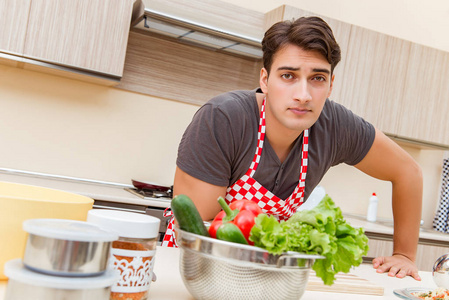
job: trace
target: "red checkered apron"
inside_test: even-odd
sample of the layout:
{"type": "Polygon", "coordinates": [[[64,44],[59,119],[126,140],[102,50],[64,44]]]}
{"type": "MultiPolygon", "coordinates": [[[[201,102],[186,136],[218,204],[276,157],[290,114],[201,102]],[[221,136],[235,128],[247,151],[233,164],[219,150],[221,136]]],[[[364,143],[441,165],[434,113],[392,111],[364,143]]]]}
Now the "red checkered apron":
{"type": "MultiPolygon", "coordinates": [[[[273,215],[280,220],[285,220],[292,216],[300,205],[304,202],[304,192],[308,161],[308,129],[304,130],[303,137],[303,143],[300,176],[298,184],[291,195],[285,201],[279,198],[264,187],[252,177],[255,173],[260,161],[262,152],[265,135],[265,98],[261,108],[258,136],[258,145],[252,162],[246,173],[236,182],[232,186],[228,187],[225,199],[228,204],[234,201],[244,199],[248,199],[257,203],[264,213],[273,215]]],[[[162,245],[170,247],[177,247],[174,235],[174,218],[172,217],[168,226],[162,245]]],[[[163,216],[173,216],[172,212],[166,209],[163,216]]]]}

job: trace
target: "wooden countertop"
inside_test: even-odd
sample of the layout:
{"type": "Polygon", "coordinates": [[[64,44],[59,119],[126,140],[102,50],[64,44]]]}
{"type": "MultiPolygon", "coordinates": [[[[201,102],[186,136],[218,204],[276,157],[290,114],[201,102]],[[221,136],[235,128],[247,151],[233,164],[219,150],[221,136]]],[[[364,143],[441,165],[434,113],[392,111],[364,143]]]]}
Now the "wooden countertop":
{"type": "MultiPolygon", "coordinates": [[[[436,288],[431,272],[420,272],[420,276],[422,277],[422,281],[416,281],[410,277],[400,279],[393,277],[388,277],[387,274],[379,274],[369,264],[365,264],[353,269],[350,274],[369,281],[373,284],[384,288],[384,292],[383,296],[368,295],[349,293],[345,291],[341,292],[330,292],[306,290],[301,300],[331,299],[336,300],[370,300],[393,299],[398,300],[399,298],[393,294],[394,289],[399,289],[413,287],[424,287],[432,289],[436,288]]],[[[154,300],[179,299],[192,300],[193,298],[189,293],[182,280],[179,270],[179,256],[180,250],[176,248],[157,247],[156,258],[154,270],[157,276],[157,281],[152,283],[150,287],[150,295],[149,299],[154,300]]],[[[0,300],[3,300],[7,285],[7,281],[0,281],[0,300]]]]}

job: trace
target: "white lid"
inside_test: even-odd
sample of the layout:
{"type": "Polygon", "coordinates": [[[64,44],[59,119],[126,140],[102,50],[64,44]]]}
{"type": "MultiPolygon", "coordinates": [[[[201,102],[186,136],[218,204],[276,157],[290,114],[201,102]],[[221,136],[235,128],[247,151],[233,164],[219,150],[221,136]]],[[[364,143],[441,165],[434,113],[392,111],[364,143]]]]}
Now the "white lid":
{"type": "Polygon", "coordinates": [[[37,286],[41,286],[50,288],[65,289],[92,289],[108,287],[114,285],[119,279],[119,274],[111,268],[101,275],[97,276],[81,277],[75,277],[53,276],[31,271],[24,266],[21,259],[14,259],[5,263],[4,270],[5,275],[11,280],[13,280],[27,284],[37,286]]]}
{"type": "Polygon", "coordinates": [[[118,240],[118,234],[108,229],[101,228],[97,225],[91,223],[80,221],[61,219],[31,219],[23,222],[23,229],[29,233],[32,234],[45,237],[59,239],[75,241],[96,242],[103,242],[118,240]]]}
{"type": "Polygon", "coordinates": [[[99,225],[102,227],[110,229],[118,233],[120,237],[137,238],[154,238],[159,235],[160,219],[155,217],[144,214],[123,211],[103,209],[93,209],[88,212],[87,222],[91,222],[99,225]]]}

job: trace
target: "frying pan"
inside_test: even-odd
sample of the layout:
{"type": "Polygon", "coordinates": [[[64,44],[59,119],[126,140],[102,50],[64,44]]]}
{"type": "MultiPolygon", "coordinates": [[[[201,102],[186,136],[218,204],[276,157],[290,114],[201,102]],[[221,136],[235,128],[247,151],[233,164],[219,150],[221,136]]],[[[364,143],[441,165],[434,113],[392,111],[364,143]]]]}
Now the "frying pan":
{"type": "Polygon", "coordinates": [[[167,192],[172,189],[172,187],[162,186],[155,184],[155,183],[140,181],[132,179],[132,183],[134,187],[138,189],[156,191],[167,192]]]}

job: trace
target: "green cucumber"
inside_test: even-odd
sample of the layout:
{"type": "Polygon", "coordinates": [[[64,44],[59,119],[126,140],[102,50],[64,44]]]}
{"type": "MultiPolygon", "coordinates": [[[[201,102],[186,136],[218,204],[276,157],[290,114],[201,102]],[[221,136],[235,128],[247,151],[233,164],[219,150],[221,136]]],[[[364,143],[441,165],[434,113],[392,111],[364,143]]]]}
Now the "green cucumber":
{"type": "Polygon", "coordinates": [[[248,244],[248,243],[240,229],[239,230],[238,226],[233,223],[223,223],[218,229],[216,234],[218,239],[236,243],[244,244],[248,244]]]}
{"type": "Polygon", "coordinates": [[[171,202],[171,209],[173,213],[178,225],[180,229],[188,232],[204,236],[209,236],[208,230],[204,224],[202,219],[194,203],[188,196],[182,194],[174,197],[171,202]]]}

